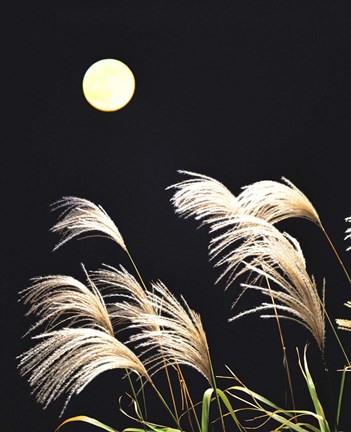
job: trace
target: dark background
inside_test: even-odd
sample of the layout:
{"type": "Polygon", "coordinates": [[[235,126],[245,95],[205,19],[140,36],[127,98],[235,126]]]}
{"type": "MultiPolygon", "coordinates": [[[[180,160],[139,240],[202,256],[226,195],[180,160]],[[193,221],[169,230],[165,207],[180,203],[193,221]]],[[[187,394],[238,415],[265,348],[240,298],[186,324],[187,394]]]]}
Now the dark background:
{"type": "MultiPolygon", "coordinates": [[[[283,406],[285,398],[285,376],[276,324],[251,317],[227,325],[238,285],[224,292],[224,283],[214,284],[219,273],[208,261],[207,249],[209,237],[205,229],[196,230],[196,222],[178,219],[169,202],[172,193],[164,188],[180,180],[178,168],[206,174],[220,180],[237,195],[240,187],[258,180],[288,178],[309,197],[349,269],[351,256],[346,251],[344,218],[351,214],[350,173],[351,22],[348,2],[223,1],[87,0],[51,2],[13,2],[4,7],[2,19],[3,128],[1,176],[3,250],[1,286],[2,332],[1,429],[11,431],[54,431],[64,398],[44,411],[36,402],[25,379],[18,376],[15,357],[33,345],[29,338],[21,338],[32,321],[24,316],[26,309],[17,302],[17,292],[26,287],[32,276],[63,273],[83,279],[80,262],[93,271],[103,263],[132,268],[122,250],[105,239],[74,241],[51,254],[58,237],[48,231],[59,215],[50,212],[50,204],[65,195],[77,195],[102,205],[118,226],[146,282],[160,278],[176,295],[182,294],[202,317],[217,374],[224,374],[227,363],[249,387],[283,406]],[[103,58],[119,58],[133,70],[136,80],[136,92],[130,103],[120,111],[102,114],[87,103],[81,91],[82,76],[91,64],[103,58]]],[[[312,409],[296,360],[295,346],[301,350],[308,340],[310,368],[328,415],[333,416],[331,400],[336,397],[343,359],[328,327],[324,360],[308,332],[293,323],[283,323],[298,409],[312,409]],[[323,368],[330,369],[330,387],[323,368]]],[[[348,316],[349,310],[341,305],[351,297],[350,287],[324,236],[311,222],[296,220],[280,225],[300,240],[310,272],[315,275],[319,288],[325,276],[327,285],[327,306],[332,319],[348,316]]],[[[120,371],[103,374],[71,401],[63,418],[84,413],[119,429],[134,424],[118,412],[118,398],[126,389],[120,371]]],[[[342,431],[350,430],[350,381],[347,377],[342,431]]],[[[207,384],[189,371],[189,380],[195,385],[195,400],[199,400],[207,384]]],[[[162,409],[154,408],[154,421],[168,421],[162,409]]],[[[78,423],[65,428],[74,431],[98,430],[78,423]]],[[[351,356],[351,334],[339,334],[351,356]]]]}

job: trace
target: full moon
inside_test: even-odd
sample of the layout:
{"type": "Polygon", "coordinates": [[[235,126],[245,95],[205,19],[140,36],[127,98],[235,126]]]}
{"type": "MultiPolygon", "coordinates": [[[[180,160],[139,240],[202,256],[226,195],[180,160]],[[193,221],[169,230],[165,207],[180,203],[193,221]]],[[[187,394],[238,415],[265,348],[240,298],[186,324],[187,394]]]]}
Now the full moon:
{"type": "Polygon", "coordinates": [[[121,61],[114,59],[104,59],[95,63],[89,67],[84,76],[82,84],[84,96],[93,107],[101,111],[109,112],[116,111],[124,107],[131,99],[134,93],[135,87],[135,80],[132,71],[121,61]]]}

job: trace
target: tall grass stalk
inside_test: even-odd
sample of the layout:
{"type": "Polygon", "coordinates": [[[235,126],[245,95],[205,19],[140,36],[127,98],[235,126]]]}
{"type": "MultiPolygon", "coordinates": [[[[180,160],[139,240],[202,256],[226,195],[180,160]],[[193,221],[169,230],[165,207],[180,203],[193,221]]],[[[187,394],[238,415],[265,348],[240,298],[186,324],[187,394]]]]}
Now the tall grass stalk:
{"type": "Polygon", "coordinates": [[[338,430],[340,418],[342,402],[346,375],[347,370],[344,366],[341,377],[339,393],[338,402],[336,413],[336,419],[335,432],[339,431],[338,430]]]}
{"type": "MultiPolygon", "coordinates": [[[[273,295],[271,295],[271,300],[274,307],[274,311],[276,319],[278,330],[279,335],[283,353],[283,365],[285,369],[287,377],[288,385],[289,388],[292,405],[294,410],[296,409],[293,389],[290,371],[288,358],[287,356],[286,347],[282,330],[275,302],[273,295]]],[[[270,282],[268,278],[266,278],[266,282],[270,291],[271,291],[270,282]]]]}

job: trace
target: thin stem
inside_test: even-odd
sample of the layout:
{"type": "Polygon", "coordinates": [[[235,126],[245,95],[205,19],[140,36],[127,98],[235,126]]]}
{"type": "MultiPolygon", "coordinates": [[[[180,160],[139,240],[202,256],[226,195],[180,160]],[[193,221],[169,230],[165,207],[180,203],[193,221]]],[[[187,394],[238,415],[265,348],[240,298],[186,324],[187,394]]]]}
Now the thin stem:
{"type": "MultiPolygon", "coordinates": [[[[328,369],[327,359],[323,358],[324,367],[324,371],[325,371],[328,388],[328,393],[330,404],[330,406],[334,407],[335,405],[335,397],[331,379],[329,367],[328,369]]],[[[324,358],[324,353],[323,356],[324,358]]]]}
{"type": "Polygon", "coordinates": [[[179,364],[176,364],[177,370],[178,373],[180,377],[179,380],[183,389],[185,400],[187,405],[187,399],[190,403],[190,405],[193,412],[194,416],[195,419],[200,432],[201,432],[201,428],[200,424],[194,405],[193,401],[191,397],[190,393],[183,375],[179,364]]]}
{"type": "Polygon", "coordinates": [[[142,278],[136,265],[128,249],[126,249],[126,252],[134,268],[141,283],[145,291],[147,292],[148,290],[145,283],[144,282],[143,278],[142,278]]]}
{"type": "Polygon", "coordinates": [[[339,395],[337,408],[336,419],[336,424],[335,431],[337,432],[339,424],[340,414],[343,395],[344,386],[346,374],[346,367],[344,367],[342,374],[340,386],[340,390],[339,395]]]}
{"type": "Polygon", "coordinates": [[[342,268],[351,286],[351,278],[343,263],[343,262],[332,241],[328,235],[326,231],[323,226],[324,225],[320,225],[322,230],[328,241],[342,268]]]}
{"type": "MultiPolygon", "coordinates": [[[[280,320],[278,315],[274,298],[272,294],[269,295],[271,295],[271,299],[274,309],[278,330],[283,352],[283,364],[286,371],[288,383],[293,409],[296,410],[294,395],[293,390],[291,377],[288,359],[286,351],[286,347],[281,327],[280,320]]],[[[269,281],[269,280],[266,276],[266,281],[270,292],[271,294],[271,287],[269,281]]]]}
{"type": "MultiPolygon", "coordinates": [[[[134,386],[132,380],[130,376],[130,373],[127,369],[126,371],[128,379],[133,395],[133,396],[138,408],[142,422],[143,426],[145,422],[143,415],[136,392],[135,391],[134,386]]],[[[144,425],[144,429],[145,431],[145,427],[144,425]]]]}
{"type": "Polygon", "coordinates": [[[223,416],[222,408],[221,407],[219,398],[217,390],[216,380],[213,368],[212,363],[209,352],[208,351],[208,356],[211,372],[212,381],[213,387],[215,393],[219,411],[221,421],[223,432],[226,432],[223,416]]]}
{"type": "Polygon", "coordinates": [[[144,409],[145,418],[147,419],[147,407],[145,393],[144,388],[144,384],[142,380],[142,377],[140,377],[141,383],[141,388],[143,401],[144,409]]]}
{"type": "Polygon", "coordinates": [[[161,393],[157,388],[155,384],[151,381],[151,384],[161,401],[169,413],[179,429],[180,430],[182,431],[179,421],[175,416],[172,411],[169,407],[167,403],[163,397],[161,393]]]}
{"type": "MultiPolygon", "coordinates": [[[[342,260],[335,247],[331,239],[324,228],[322,224],[320,224],[320,226],[331,247],[341,266],[351,286],[351,278],[344,265],[342,260]]],[[[325,303],[321,302],[325,315],[333,332],[335,337],[348,364],[350,364],[350,361],[341,342],[339,337],[338,336],[334,326],[329,316],[325,307],[325,303]]]]}
{"type": "MultiPolygon", "coordinates": [[[[192,421],[190,409],[192,409],[189,406],[189,402],[185,394],[182,396],[184,397],[184,401],[187,415],[190,427],[192,432],[194,432],[194,428],[193,421],[192,421]]],[[[182,408],[183,410],[184,408],[184,404],[182,408]]],[[[184,390],[181,391],[184,392],[184,390]]],[[[201,432],[201,428],[200,431],[201,432]]]]}
{"type": "Polygon", "coordinates": [[[350,365],[350,361],[343,346],[332,322],[326,310],[324,304],[323,306],[324,312],[330,326],[338,343],[343,354],[348,365],[349,363],[350,365]]]}
{"type": "Polygon", "coordinates": [[[173,390],[172,385],[170,378],[168,369],[166,361],[163,355],[163,352],[162,347],[160,344],[160,348],[163,359],[165,373],[166,373],[167,380],[170,391],[172,402],[175,414],[178,423],[179,425],[179,416],[177,408],[173,390]]]}

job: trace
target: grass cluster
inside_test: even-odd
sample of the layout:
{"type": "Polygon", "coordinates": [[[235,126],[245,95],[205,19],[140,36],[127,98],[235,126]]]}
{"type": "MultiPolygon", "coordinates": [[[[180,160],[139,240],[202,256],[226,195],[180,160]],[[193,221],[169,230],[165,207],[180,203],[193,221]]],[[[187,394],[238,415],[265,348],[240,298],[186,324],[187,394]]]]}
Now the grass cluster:
{"type": "MultiPolygon", "coordinates": [[[[325,307],[325,286],[318,287],[314,278],[308,273],[303,252],[297,239],[277,228],[277,223],[287,218],[297,217],[307,219],[318,226],[327,239],[349,281],[350,277],[341,259],[323,226],[317,211],[306,196],[286,178],[281,181],[261,181],[242,188],[241,194],[235,196],[221,183],[209,177],[189,172],[179,172],[187,178],[170,187],[173,192],[172,202],[176,213],[185,218],[193,217],[210,232],[209,255],[214,264],[222,269],[219,279],[223,279],[242,296],[248,291],[257,292],[264,301],[231,317],[233,321],[245,315],[255,314],[276,320],[284,354],[285,344],[280,324],[282,319],[290,319],[306,328],[323,355],[325,345],[325,328],[329,325],[344,357],[344,364],[340,364],[341,382],[332,422],[326,416],[309,368],[306,345],[302,353],[297,350],[299,366],[313,404],[313,410],[300,409],[294,399],[288,360],[284,361],[291,397],[291,407],[280,407],[243,384],[228,366],[227,387],[219,388],[218,377],[213,369],[209,347],[200,315],[191,308],[184,298],[177,299],[161,281],[145,284],[118,228],[102,207],[82,198],[65,197],[53,205],[62,212],[52,231],[61,234],[56,249],[75,237],[90,234],[107,237],[119,245],[129,257],[133,271],[105,266],[95,272],[84,269],[85,283],[67,275],[48,275],[34,278],[30,286],[20,293],[20,298],[28,307],[28,314],[36,317],[36,323],[28,332],[36,343],[28,351],[19,356],[19,372],[27,377],[38,402],[45,407],[61,396],[65,397],[63,412],[71,397],[81,392],[97,375],[112,369],[123,369],[130,386],[129,398],[134,412],[121,411],[135,424],[123,432],[171,432],[220,430],[224,431],[275,430],[338,432],[343,413],[342,405],[346,373],[351,369],[349,358],[339,338],[339,331],[351,330],[351,319],[330,319],[325,307]],[[192,368],[202,375],[207,385],[201,401],[194,401],[183,373],[185,367],[192,368]],[[169,425],[153,423],[152,413],[147,411],[146,389],[159,399],[169,416],[169,425]],[[169,394],[162,393],[154,381],[157,374],[164,377],[169,394]],[[120,340],[120,334],[128,334],[127,340],[120,340]]],[[[71,422],[86,422],[109,432],[117,430],[88,416],[78,416],[65,419],[56,430],[71,422]]],[[[350,239],[351,231],[348,227],[345,240],[350,239]]]]}

